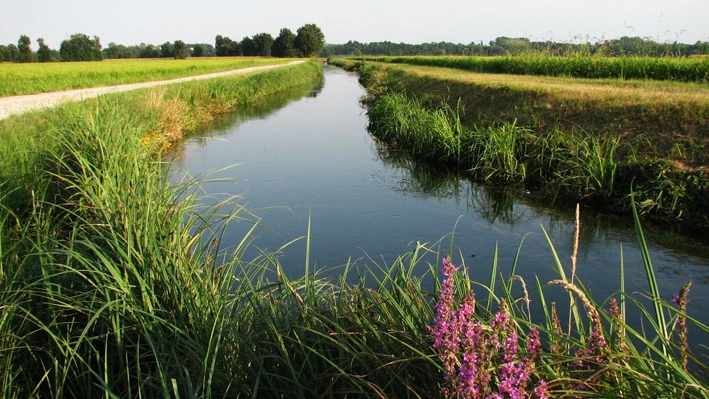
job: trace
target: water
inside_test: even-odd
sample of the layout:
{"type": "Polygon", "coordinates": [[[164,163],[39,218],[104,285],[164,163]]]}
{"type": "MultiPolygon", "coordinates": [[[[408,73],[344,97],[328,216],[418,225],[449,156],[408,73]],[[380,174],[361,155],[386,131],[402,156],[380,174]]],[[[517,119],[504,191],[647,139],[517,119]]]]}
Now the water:
{"type": "MultiPolygon", "coordinates": [[[[267,229],[259,229],[254,244],[263,249],[273,249],[306,234],[309,218],[311,222],[310,268],[324,269],[344,264],[350,259],[357,264],[387,263],[400,254],[413,249],[416,242],[427,243],[446,254],[451,246],[451,233],[455,231],[453,246],[457,264],[461,255],[474,278],[487,283],[497,247],[499,268],[506,275],[522,242],[517,271],[531,288],[537,275],[542,283],[557,278],[553,256],[542,229],[547,231],[569,275],[574,241],[574,209],[549,209],[534,204],[515,192],[485,188],[445,172],[435,171],[392,156],[374,142],[366,130],[367,122],[366,112],[359,101],[364,92],[355,75],[336,68],[326,67],[323,87],[278,99],[276,109],[252,109],[223,121],[223,126],[188,141],[176,156],[174,179],[186,170],[192,177],[210,172],[212,177],[230,177],[230,181],[206,184],[206,188],[212,196],[238,195],[249,210],[260,217],[267,229]],[[237,164],[234,168],[214,173],[224,167],[237,164]]],[[[619,289],[621,258],[625,267],[627,292],[647,292],[647,284],[641,256],[631,220],[591,215],[583,211],[577,274],[599,303],[619,289]]],[[[688,280],[693,282],[688,312],[706,323],[709,311],[700,305],[709,301],[709,253],[702,246],[683,246],[685,239],[672,239],[661,230],[649,229],[646,234],[662,295],[669,300],[688,280]]],[[[305,240],[301,240],[282,251],[281,260],[287,273],[294,277],[302,276],[305,269],[305,240]]],[[[221,243],[222,248],[237,244],[249,226],[245,223],[233,223],[221,243]]]]}

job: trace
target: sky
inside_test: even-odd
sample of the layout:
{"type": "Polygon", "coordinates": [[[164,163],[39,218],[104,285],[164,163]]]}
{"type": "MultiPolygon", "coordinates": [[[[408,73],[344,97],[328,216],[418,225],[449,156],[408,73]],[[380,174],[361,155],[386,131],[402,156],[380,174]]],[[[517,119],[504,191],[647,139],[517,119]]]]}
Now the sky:
{"type": "Polygon", "coordinates": [[[0,44],[17,44],[20,34],[29,36],[36,51],[36,39],[42,37],[50,48],[58,50],[61,42],[76,32],[99,37],[104,48],[111,42],[124,45],[159,44],[181,40],[187,43],[214,43],[216,34],[238,40],[260,33],[269,33],[275,38],[283,27],[295,32],[299,27],[312,22],[324,32],[326,43],[341,44],[351,40],[363,43],[386,41],[415,44],[432,42],[487,43],[500,36],[529,38],[533,41],[580,42],[594,42],[629,36],[637,36],[661,42],[680,42],[692,44],[699,40],[709,41],[709,0],[470,0],[465,1],[379,0],[338,1],[312,0],[35,0],[0,0],[0,44]]]}

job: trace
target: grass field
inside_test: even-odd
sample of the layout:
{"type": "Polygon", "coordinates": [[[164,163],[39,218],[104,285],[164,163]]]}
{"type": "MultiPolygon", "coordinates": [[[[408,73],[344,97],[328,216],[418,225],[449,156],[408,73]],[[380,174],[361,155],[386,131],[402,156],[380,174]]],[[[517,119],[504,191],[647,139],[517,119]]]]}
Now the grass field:
{"type": "Polygon", "coordinates": [[[0,96],[8,96],[48,92],[82,88],[103,86],[159,80],[231,70],[248,67],[289,62],[293,59],[260,58],[252,57],[221,57],[217,58],[192,58],[184,60],[164,59],[156,59],[106,60],[98,62],[34,63],[28,64],[0,63],[0,96]]]}

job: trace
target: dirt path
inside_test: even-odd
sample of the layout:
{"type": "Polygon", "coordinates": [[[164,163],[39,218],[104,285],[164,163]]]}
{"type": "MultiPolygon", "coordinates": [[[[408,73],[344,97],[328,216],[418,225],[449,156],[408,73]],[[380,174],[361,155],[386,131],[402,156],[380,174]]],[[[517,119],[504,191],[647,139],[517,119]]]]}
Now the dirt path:
{"type": "Polygon", "coordinates": [[[79,101],[90,98],[96,97],[103,94],[119,92],[188,81],[208,79],[238,74],[243,74],[259,70],[264,70],[302,63],[302,59],[288,63],[282,64],[261,66],[244,68],[230,71],[178,78],[160,81],[156,81],[110,86],[90,88],[72,90],[57,92],[7,97],[0,97],[0,120],[10,116],[24,113],[29,111],[52,107],[66,102],[75,101],[79,101]]]}

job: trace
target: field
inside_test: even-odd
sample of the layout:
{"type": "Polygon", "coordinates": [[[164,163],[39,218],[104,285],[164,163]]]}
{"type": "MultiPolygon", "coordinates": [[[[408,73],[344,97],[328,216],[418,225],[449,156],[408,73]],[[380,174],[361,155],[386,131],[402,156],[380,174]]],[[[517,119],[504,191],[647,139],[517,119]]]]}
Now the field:
{"type": "MultiPolygon", "coordinates": [[[[647,288],[642,294],[626,291],[623,282],[614,298],[593,298],[575,276],[576,259],[561,262],[550,241],[549,252],[559,280],[525,282],[515,275],[516,261],[507,277],[499,273],[495,258],[488,282],[471,281],[466,274],[465,255],[454,252],[453,235],[436,243],[417,244],[389,265],[371,259],[360,269],[345,259],[337,271],[341,279],[325,279],[309,268],[310,231],[304,231],[306,268],[303,277],[290,281],[282,271],[277,250],[249,258],[243,256],[260,227],[258,219],[242,206],[240,198],[229,198],[212,205],[199,205],[200,185],[209,184],[209,175],[172,184],[165,177],[171,167],[161,159],[172,143],[220,114],[267,98],[276,91],[299,89],[306,95],[322,79],[319,60],[260,73],[110,95],[0,120],[0,391],[5,398],[86,398],[339,397],[413,398],[460,397],[709,398],[705,363],[709,325],[691,317],[690,284],[672,300],[660,297],[649,253],[645,259],[647,288]],[[246,223],[254,227],[239,243],[220,242],[227,223],[246,223]],[[544,295],[555,289],[565,300],[554,304],[544,295]],[[434,291],[423,289],[425,279],[434,280],[434,291]],[[535,307],[543,315],[534,320],[529,307],[535,307]],[[435,265],[422,260],[433,253],[435,265]]],[[[638,239],[646,255],[640,220],[635,218],[638,239]]],[[[622,259],[619,274],[624,282],[622,259]]]]}
{"type": "Polygon", "coordinates": [[[289,62],[289,60],[272,58],[273,59],[236,57],[220,58],[192,58],[184,60],[160,59],[105,60],[100,62],[34,63],[24,64],[0,63],[0,79],[3,83],[0,87],[0,97],[58,91],[73,89],[152,81],[224,71],[248,67],[289,62]]]}
{"type": "Polygon", "coordinates": [[[368,61],[429,66],[459,69],[471,72],[516,75],[553,76],[594,79],[653,80],[705,83],[709,83],[709,58],[690,58],[622,57],[583,56],[563,57],[536,55],[505,57],[426,57],[422,56],[410,57],[364,57],[359,59],[368,61]]]}

